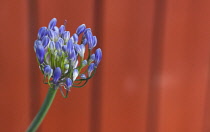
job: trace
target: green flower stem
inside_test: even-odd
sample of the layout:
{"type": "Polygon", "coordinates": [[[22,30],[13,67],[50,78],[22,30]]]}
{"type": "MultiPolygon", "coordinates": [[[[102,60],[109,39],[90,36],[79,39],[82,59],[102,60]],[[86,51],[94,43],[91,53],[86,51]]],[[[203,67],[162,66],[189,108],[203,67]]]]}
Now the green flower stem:
{"type": "Polygon", "coordinates": [[[48,92],[43,104],[42,105],[39,111],[34,119],[30,125],[27,130],[27,132],[35,132],[38,128],[42,121],[46,115],[51,105],[56,94],[56,91],[58,91],[53,88],[49,88],[48,92]]]}

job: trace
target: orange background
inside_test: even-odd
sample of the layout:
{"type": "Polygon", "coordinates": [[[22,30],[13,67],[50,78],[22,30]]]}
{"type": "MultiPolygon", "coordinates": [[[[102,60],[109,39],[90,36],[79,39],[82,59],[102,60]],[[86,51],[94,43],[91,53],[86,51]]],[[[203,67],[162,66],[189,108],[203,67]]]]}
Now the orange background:
{"type": "Polygon", "coordinates": [[[209,66],[210,46],[210,0],[204,0],[98,0],[9,0],[1,0],[0,17],[0,41],[1,45],[0,52],[0,132],[24,132],[28,126],[40,107],[47,91],[48,86],[42,84],[42,76],[35,58],[35,54],[33,48],[33,43],[37,36],[38,29],[42,26],[47,26],[49,21],[55,16],[58,20],[58,25],[62,24],[64,20],[68,20],[67,29],[73,33],[79,25],[84,23],[93,29],[93,33],[98,37],[98,45],[103,51],[103,59],[94,78],[86,86],[81,89],[73,88],[68,99],[64,99],[58,92],[49,112],[38,131],[41,132],[210,132],[210,88],[209,84],[210,78],[209,66]]]}

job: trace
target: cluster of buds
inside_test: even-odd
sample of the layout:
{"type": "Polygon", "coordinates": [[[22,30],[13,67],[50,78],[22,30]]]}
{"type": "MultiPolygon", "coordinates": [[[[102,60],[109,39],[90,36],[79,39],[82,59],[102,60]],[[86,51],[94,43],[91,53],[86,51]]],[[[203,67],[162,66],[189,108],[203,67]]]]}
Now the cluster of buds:
{"type": "Polygon", "coordinates": [[[93,54],[93,49],[97,44],[97,40],[96,36],[93,36],[90,28],[86,28],[85,24],[80,25],[77,29],[75,33],[71,36],[69,31],[66,31],[66,22],[58,28],[56,25],[58,19],[54,18],[49,22],[48,27],[41,27],[38,32],[38,39],[34,43],[34,48],[39,65],[40,69],[44,75],[43,83],[49,84],[51,88],[55,88],[56,89],[60,88],[61,92],[64,97],[67,97],[69,91],[71,87],[75,87],[79,88],[84,86],[90,78],[92,78],[102,57],[102,52],[100,48],[96,49],[93,54]],[[63,94],[62,88],[66,89],[66,95],[63,94]],[[85,51],[88,52],[86,58],[85,55],[85,51]]]}

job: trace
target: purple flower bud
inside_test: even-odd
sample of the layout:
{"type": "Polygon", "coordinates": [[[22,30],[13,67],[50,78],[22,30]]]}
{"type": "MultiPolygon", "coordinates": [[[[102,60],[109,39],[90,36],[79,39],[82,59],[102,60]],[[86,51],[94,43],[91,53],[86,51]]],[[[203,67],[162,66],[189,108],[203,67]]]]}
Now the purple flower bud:
{"type": "Polygon", "coordinates": [[[80,46],[81,50],[82,53],[81,54],[82,59],[84,57],[85,49],[85,45],[81,44],[80,46]]]}
{"type": "Polygon", "coordinates": [[[44,61],[45,51],[45,50],[43,46],[44,45],[37,45],[36,50],[36,55],[41,65],[44,61]]]}
{"type": "Polygon", "coordinates": [[[76,32],[78,36],[85,31],[86,27],[86,26],[87,25],[83,24],[81,25],[77,28],[76,32]]]}
{"type": "Polygon", "coordinates": [[[59,29],[56,25],[53,30],[55,32],[59,35],[59,29]]]}
{"type": "Polygon", "coordinates": [[[83,60],[82,63],[82,67],[86,66],[87,64],[87,60],[83,60]]]}
{"type": "Polygon", "coordinates": [[[76,52],[75,54],[75,50],[72,50],[72,51],[68,53],[68,59],[71,60],[75,61],[77,57],[76,52]]]}
{"type": "Polygon", "coordinates": [[[74,43],[77,43],[78,41],[78,35],[77,34],[73,34],[74,43]]]}
{"type": "Polygon", "coordinates": [[[63,39],[59,37],[58,40],[61,44],[62,45],[64,45],[64,40],[63,39]]]}
{"type": "Polygon", "coordinates": [[[49,47],[52,51],[53,50],[55,49],[55,45],[54,41],[50,41],[49,47]]]}
{"type": "Polygon", "coordinates": [[[56,84],[60,78],[61,76],[61,71],[60,67],[58,67],[54,70],[53,79],[54,84],[56,84]]]}
{"type": "Polygon", "coordinates": [[[45,27],[41,27],[38,32],[38,38],[41,39],[43,38],[41,37],[45,37],[43,36],[47,35],[47,28],[45,27]]]}
{"type": "Polygon", "coordinates": [[[88,39],[84,38],[82,44],[85,45],[87,44],[87,40],[88,39]]]}
{"type": "Polygon", "coordinates": [[[59,29],[59,33],[61,37],[65,31],[65,26],[63,25],[61,25],[59,29]]]}
{"type": "Polygon", "coordinates": [[[50,77],[52,76],[53,70],[54,69],[50,69],[52,68],[48,65],[47,64],[44,68],[44,75],[50,77]]]}
{"type": "Polygon", "coordinates": [[[66,52],[67,52],[67,45],[63,45],[62,48],[63,51],[66,52]]]}
{"type": "Polygon", "coordinates": [[[69,69],[69,64],[66,64],[64,65],[65,69],[69,69]]]}
{"type": "Polygon", "coordinates": [[[40,40],[36,40],[34,43],[34,50],[36,53],[36,49],[38,45],[42,45],[42,42],[40,40]]]}
{"type": "Polygon", "coordinates": [[[62,46],[60,42],[58,40],[55,44],[55,48],[58,50],[61,50],[62,48],[62,46]]]}
{"type": "Polygon", "coordinates": [[[56,27],[57,20],[58,19],[54,18],[49,22],[48,27],[48,29],[54,29],[55,25],[56,27]]]}
{"type": "Polygon", "coordinates": [[[82,79],[86,79],[86,75],[85,74],[81,74],[80,76],[82,79]]]}
{"type": "Polygon", "coordinates": [[[85,34],[85,36],[89,45],[88,45],[90,50],[91,49],[93,48],[93,42],[92,37],[93,39],[92,34],[92,33],[89,29],[85,34]]]}
{"type": "Polygon", "coordinates": [[[84,32],[85,35],[87,32],[87,31],[91,31],[91,28],[86,28],[84,32]]]}
{"type": "Polygon", "coordinates": [[[102,52],[100,48],[98,48],[95,53],[95,66],[97,67],[100,62],[102,58],[102,52]]]}
{"type": "Polygon", "coordinates": [[[93,49],[97,44],[97,40],[96,36],[93,36],[92,41],[93,39],[93,49]]]}
{"type": "Polygon", "coordinates": [[[89,62],[91,62],[95,60],[95,54],[92,54],[90,57],[89,62]]]}
{"type": "Polygon", "coordinates": [[[53,30],[49,30],[48,33],[49,38],[53,41],[55,40],[55,34],[53,30]]]}
{"type": "Polygon", "coordinates": [[[69,31],[65,31],[63,34],[62,38],[63,38],[65,42],[69,42],[68,41],[70,37],[70,32],[69,31]]]}
{"type": "Polygon", "coordinates": [[[75,49],[73,49],[74,45],[73,47],[73,43],[72,39],[69,39],[68,43],[67,41],[67,52],[70,53],[75,49]]]}
{"type": "Polygon", "coordinates": [[[72,80],[69,78],[67,78],[66,81],[67,90],[69,90],[72,85],[72,80]]]}
{"type": "Polygon", "coordinates": [[[44,47],[45,49],[47,47],[50,41],[50,40],[48,36],[44,36],[42,40],[42,44],[44,47]]]}
{"type": "Polygon", "coordinates": [[[78,69],[74,69],[73,72],[73,81],[75,81],[79,74],[79,73],[78,69]]]}
{"type": "Polygon", "coordinates": [[[95,64],[93,63],[91,63],[88,67],[88,77],[90,77],[92,72],[94,69],[95,64]]]}
{"type": "Polygon", "coordinates": [[[73,69],[77,68],[78,64],[78,60],[75,59],[71,61],[71,65],[73,68],[73,69]]]}
{"type": "Polygon", "coordinates": [[[85,51],[85,47],[82,43],[81,45],[76,44],[74,45],[75,49],[79,55],[83,58],[84,56],[85,51]]]}
{"type": "Polygon", "coordinates": [[[54,31],[54,41],[57,41],[59,37],[59,33],[58,33],[54,31]]]}

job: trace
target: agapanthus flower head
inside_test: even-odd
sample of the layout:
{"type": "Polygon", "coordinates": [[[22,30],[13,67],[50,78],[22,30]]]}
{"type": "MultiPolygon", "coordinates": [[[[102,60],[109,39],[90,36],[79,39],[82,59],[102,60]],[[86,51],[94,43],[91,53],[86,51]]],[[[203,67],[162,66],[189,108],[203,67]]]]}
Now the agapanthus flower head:
{"type": "Polygon", "coordinates": [[[89,79],[93,77],[102,57],[102,52],[99,47],[94,53],[93,48],[97,46],[97,38],[93,34],[90,28],[86,28],[85,24],[80,25],[72,36],[70,36],[70,31],[66,31],[66,23],[60,26],[57,26],[57,19],[53,18],[49,23],[47,27],[41,27],[38,32],[38,36],[37,40],[35,40],[34,44],[34,48],[40,69],[44,75],[44,83],[48,84],[52,87],[56,89],[63,87],[67,90],[67,94],[71,87],[82,87],[86,84],[89,79]],[[88,52],[86,57],[86,52],[88,52]]]}

